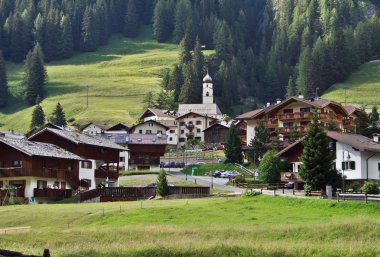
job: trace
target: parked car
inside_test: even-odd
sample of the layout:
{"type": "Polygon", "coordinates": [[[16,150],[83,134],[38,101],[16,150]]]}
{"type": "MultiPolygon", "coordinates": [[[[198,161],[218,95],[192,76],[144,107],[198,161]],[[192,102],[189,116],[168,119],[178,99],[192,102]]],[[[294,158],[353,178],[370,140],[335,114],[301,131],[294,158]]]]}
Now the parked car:
{"type": "Polygon", "coordinates": [[[236,171],[226,171],[222,173],[221,173],[220,177],[223,178],[234,178],[240,175],[240,173],[236,171]]]}
{"type": "Polygon", "coordinates": [[[294,182],[289,182],[285,184],[284,187],[286,189],[293,189],[294,187],[294,182]]]}
{"type": "Polygon", "coordinates": [[[164,164],[164,168],[174,168],[176,164],[174,163],[176,162],[167,162],[164,164]]]}
{"type": "Polygon", "coordinates": [[[185,165],[185,163],[181,162],[176,162],[175,164],[175,168],[183,168],[185,165]]]}
{"type": "Polygon", "coordinates": [[[204,162],[198,162],[194,163],[194,165],[203,165],[207,163],[204,162]]]}
{"type": "Polygon", "coordinates": [[[211,174],[212,176],[216,178],[221,177],[221,174],[226,171],[222,170],[215,170],[217,171],[213,171],[211,174]]]}

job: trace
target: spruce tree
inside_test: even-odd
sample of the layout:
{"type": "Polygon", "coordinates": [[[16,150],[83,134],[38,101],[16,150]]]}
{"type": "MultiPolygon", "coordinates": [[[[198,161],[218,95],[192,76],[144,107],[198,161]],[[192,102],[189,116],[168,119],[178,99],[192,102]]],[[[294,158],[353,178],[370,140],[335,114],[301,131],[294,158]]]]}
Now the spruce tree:
{"type": "Polygon", "coordinates": [[[32,119],[30,127],[30,129],[37,128],[38,128],[44,125],[45,123],[45,115],[43,110],[39,103],[37,104],[34,109],[32,115],[32,119]]]}
{"type": "Polygon", "coordinates": [[[263,157],[266,152],[269,148],[270,140],[270,136],[263,122],[261,122],[254,128],[255,132],[255,136],[251,141],[249,145],[249,153],[248,151],[249,160],[255,163],[258,163],[258,160],[263,157]]]}
{"type": "Polygon", "coordinates": [[[155,101],[153,92],[149,91],[151,92],[148,92],[145,96],[143,100],[144,105],[144,109],[155,107],[154,106],[155,101]]]}
{"type": "Polygon", "coordinates": [[[153,30],[155,38],[160,42],[164,42],[169,39],[172,34],[173,28],[173,11],[171,10],[172,6],[169,6],[170,1],[157,1],[154,11],[153,24],[153,30]]]}
{"type": "Polygon", "coordinates": [[[64,58],[68,58],[72,56],[73,54],[73,45],[72,26],[69,16],[62,16],[61,22],[60,23],[60,27],[62,32],[61,37],[61,44],[62,46],[60,50],[61,51],[60,55],[64,58]]]}
{"type": "Polygon", "coordinates": [[[59,126],[63,127],[67,125],[66,117],[62,107],[60,103],[58,102],[54,110],[50,119],[51,122],[56,125],[59,126]]]}
{"type": "Polygon", "coordinates": [[[170,83],[170,89],[174,90],[174,101],[177,102],[179,101],[179,98],[184,81],[183,74],[182,70],[179,65],[175,65],[171,75],[170,78],[169,85],[170,83]]]}
{"type": "Polygon", "coordinates": [[[124,36],[133,38],[138,36],[139,28],[140,24],[139,23],[139,16],[137,10],[136,4],[136,0],[129,0],[126,14],[125,18],[124,29],[124,36]]]}
{"type": "Polygon", "coordinates": [[[24,77],[23,84],[26,89],[26,93],[25,97],[28,104],[33,105],[35,104],[38,96],[43,99],[45,92],[45,87],[47,80],[47,75],[43,60],[43,54],[41,49],[38,43],[37,43],[33,50],[28,53],[27,58],[25,64],[25,73],[24,77]]]}
{"type": "Polygon", "coordinates": [[[159,174],[157,178],[157,193],[161,196],[167,196],[169,192],[168,182],[167,179],[165,170],[161,169],[159,174]]]}
{"type": "Polygon", "coordinates": [[[281,177],[280,172],[284,169],[284,165],[280,158],[276,156],[277,152],[274,150],[268,150],[264,155],[260,163],[258,168],[259,172],[259,176],[262,181],[266,183],[276,183],[280,182],[281,177]]]}
{"type": "Polygon", "coordinates": [[[91,6],[87,6],[85,10],[82,22],[81,44],[81,47],[82,51],[91,52],[91,51],[95,51],[98,45],[98,39],[97,35],[98,29],[96,26],[96,21],[95,19],[93,10],[91,6]]]}
{"type": "Polygon", "coordinates": [[[227,137],[227,139],[225,145],[224,151],[226,158],[226,162],[229,163],[242,163],[243,159],[242,151],[241,147],[242,143],[237,133],[236,126],[233,124],[231,124],[227,137]]]}
{"type": "Polygon", "coordinates": [[[372,127],[376,127],[377,125],[378,120],[379,122],[379,115],[378,111],[377,106],[373,106],[372,110],[369,116],[371,124],[372,127]]]}
{"type": "Polygon", "coordinates": [[[8,84],[5,66],[5,62],[3,58],[2,52],[0,50],[0,108],[6,107],[8,98],[9,97],[8,84]]]}
{"type": "Polygon", "coordinates": [[[330,141],[323,129],[320,126],[318,111],[314,111],[312,120],[307,131],[303,144],[304,148],[300,160],[302,164],[299,172],[301,177],[307,185],[311,186],[312,190],[325,190],[326,185],[333,183],[337,177],[337,171],[333,168],[334,164],[334,157],[330,150],[330,141]]]}

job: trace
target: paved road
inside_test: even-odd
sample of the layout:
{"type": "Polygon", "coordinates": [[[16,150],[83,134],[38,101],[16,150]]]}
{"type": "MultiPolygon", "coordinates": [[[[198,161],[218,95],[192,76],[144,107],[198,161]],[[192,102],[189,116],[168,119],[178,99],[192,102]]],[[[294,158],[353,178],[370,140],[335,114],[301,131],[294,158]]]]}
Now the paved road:
{"type": "Polygon", "coordinates": [[[235,193],[240,193],[238,194],[244,193],[244,190],[240,188],[225,185],[228,181],[228,179],[220,178],[213,178],[206,176],[190,176],[183,173],[178,169],[167,169],[165,170],[170,173],[172,175],[180,179],[195,182],[195,180],[197,184],[207,186],[211,186],[211,179],[213,183],[213,188],[221,190],[229,191],[235,193]]]}

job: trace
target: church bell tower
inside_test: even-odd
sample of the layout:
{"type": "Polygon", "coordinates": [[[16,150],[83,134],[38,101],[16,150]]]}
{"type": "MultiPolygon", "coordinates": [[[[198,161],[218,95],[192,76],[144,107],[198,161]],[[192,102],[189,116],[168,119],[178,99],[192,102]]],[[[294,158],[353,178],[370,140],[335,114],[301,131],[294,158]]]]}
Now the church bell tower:
{"type": "Polygon", "coordinates": [[[214,103],[213,96],[213,82],[211,77],[207,71],[207,75],[203,78],[203,104],[212,104],[214,103]]]}

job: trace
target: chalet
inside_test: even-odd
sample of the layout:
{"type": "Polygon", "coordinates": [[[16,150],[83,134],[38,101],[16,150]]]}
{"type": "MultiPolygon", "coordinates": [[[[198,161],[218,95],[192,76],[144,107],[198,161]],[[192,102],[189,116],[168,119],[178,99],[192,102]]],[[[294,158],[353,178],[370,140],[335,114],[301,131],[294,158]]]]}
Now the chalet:
{"type": "Polygon", "coordinates": [[[0,199],[6,196],[8,187],[16,189],[15,196],[28,198],[30,201],[33,197],[39,202],[45,202],[51,200],[71,197],[73,189],[77,189],[83,181],[80,180],[79,171],[80,162],[84,162],[88,160],[52,144],[0,137],[0,199]]]}
{"type": "Polygon", "coordinates": [[[149,134],[158,134],[165,135],[167,130],[170,128],[162,124],[155,120],[147,120],[147,121],[140,123],[131,127],[130,132],[131,130],[131,134],[149,134]]]}
{"type": "Polygon", "coordinates": [[[119,123],[107,129],[106,130],[106,131],[111,133],[114,132],[119,133],[123,132],[127,132],[128,133],[130,129],[128,126],[122,123],[119,123]]]}
{"type": "MultiPolygon", "coordinates": [[[[380,149],[379,136],[375,135],[373,140],[364,136],[355,134],[344,133],[333,131],[328,131],[327,135],[331,140],[331,150],[335,157],[335,168],[344,176],[345,180],[363,182],[363,181],[372,180],[380,184],[380,149]]],[[[292,164],[292,171],[284,172],[280,175],[283,182],[293,181],[297,184],[302,184],[303,182],[298,172],[301,164],[300,160],[303,150],[303,146],[302,142],[305,138],[301,138],[278,153],[278,156],[286,160],[292,164]]]]}
{"type": "Polygon", "coordinates": [[[221,122],[216,123],[203,130],[204,134],[204,140],[207,145],[214,145],[216,146],[225,144],[227,138],[228,132],[232,123],[232,122],[221,121],[221,122]]]}
{"type": "Polygon", "coordinates": [[[174,120],[177,116],[177,112],[175,111],[165,110],[150,108],[149,108],[140,116],[139,120],[143,122],[145,122],[151,120],[163,121],[166,120],[174,120]]]}
{"type": "Polygon", "coordinates": [[[217,119],[206,115],[200,114],[194,112],[190,112],[181,116],[177,118],[179,128],[178,129],[178,146],[184,146],[186,141],[190,140],[195,139],[202,141],[204,141],[204,130],[215,123],[217,119]]]}
{"type": "Polygon", "coordinates": [[[42,142],[54,144],[83,158],[89,161],[81,161],[80,166],[79,175],[80,179],[88,181],[87,189],[95,189],[99,184],[103,184],[105,183],[111,186],[118,186],[118,182],[120,163],[120,153],[123,152],[127,154],[127,149],[111,141],[98,136],[93,136],[75,132],[47,128],[28,138],[30,141],[42,142]]]}
{"type": "Polygon", "coordinates": [[[25,135],[17,133],[16,133],[13,131],[0,131],[0,137],[3,137],[17,139],[24,139],[25,137],[25,135]]]}
{"type": "Polygon", "coordinates": [[[131,152],[130,154],[129,165],[130,169],[135,169],[139,170],[159,168],[160,163],[160,159],[165,153],[166,148],[167,144],[167,136],[160,134],[130,134],[127,139],[127,144],[131,152]]]}
{"type": "Polygon", "coordinates": [[[306,100],[301,95],[298,97],[291,97],[283,101],[279,101],[273,105],[269,105],[265,108],[252,111],[241,115],[236,118],[238,120],[242,120],[247,122],[247,137],[246,141],[248,146],[255,135],[255,128],[259,123],[263,123],[273,137],[279,136],[281,140],[287,142],[290,138],[293,129],[296,128],[301,133],[305,132],[306,129],[312,118],[312,113],[315,109],[319,110],[320,114],[321,125],[326,128],[329,127],[334,127],[340,131],[344,131],[344,120],[353,125],[353,121],[347,120],[348,115],[345,108],[341,105],[333,101],[324,99],[310,100],[306,100]]]}
{"type": "Polygon", "coordinates": [[[92,135],[98,135],[103,133],[107,130],[107,126],[105,125],[93,123],[92,122],[82,127],[81,131],[85,134],[92,135]]]}
{"type": "Polygon", "coordinates": [[[158,120],[159,123],[167,127],[168,128],[166,132],[167,138],[167,142],[168,146],[175,147],[178,145],[178,121],[176,120],[158,120]]]}

